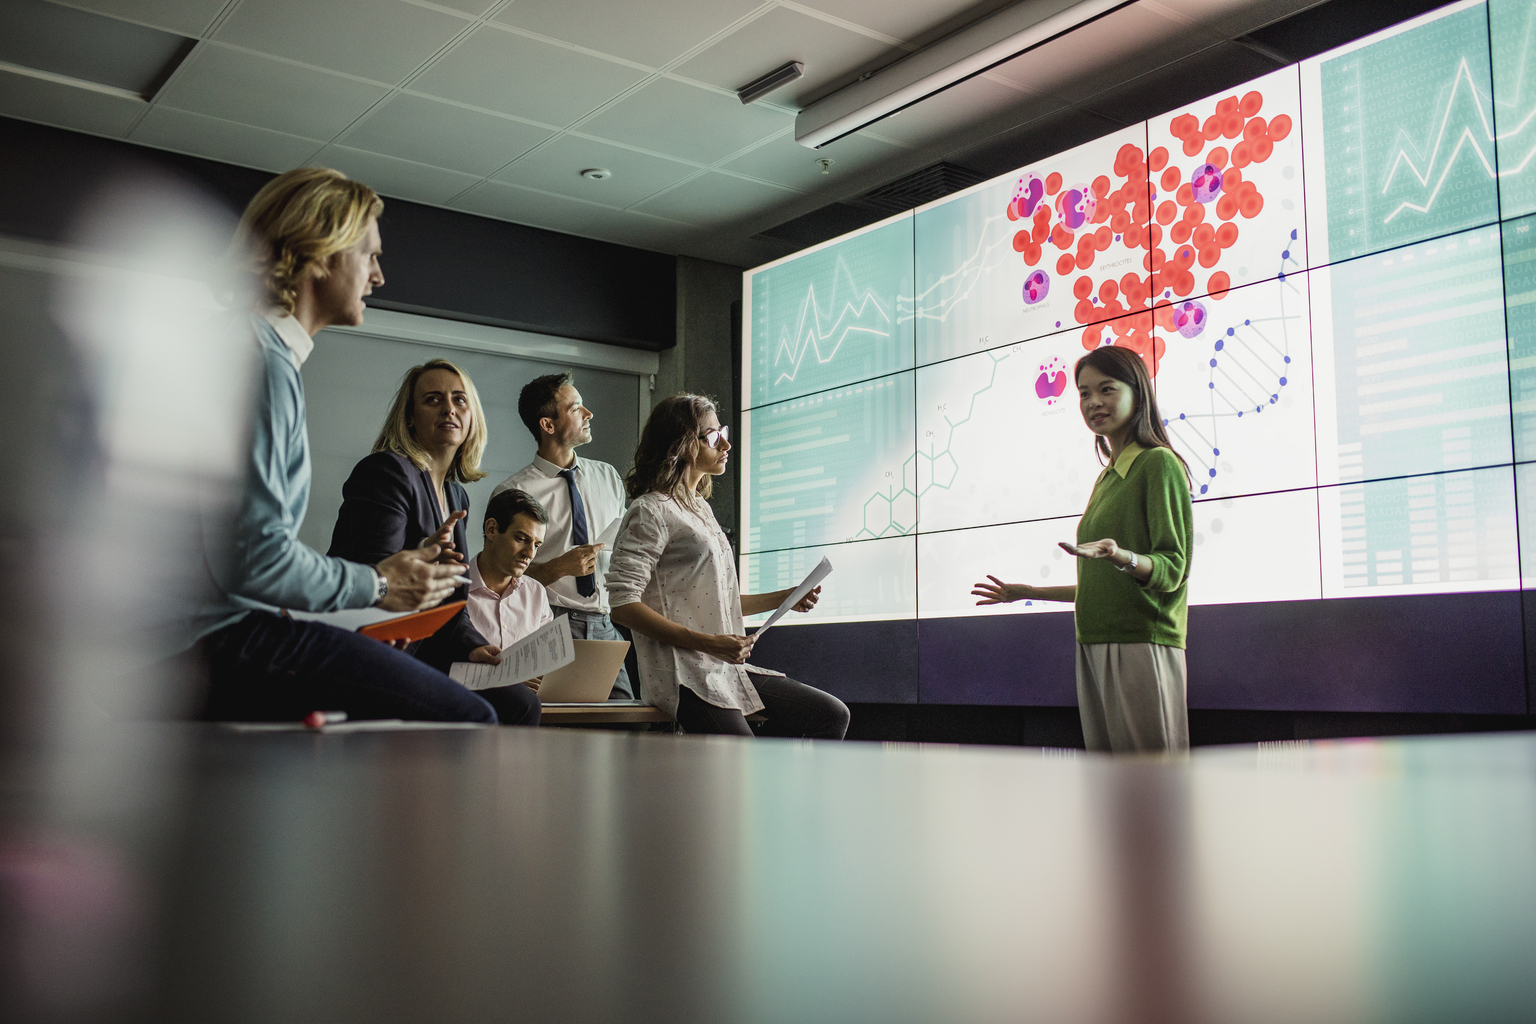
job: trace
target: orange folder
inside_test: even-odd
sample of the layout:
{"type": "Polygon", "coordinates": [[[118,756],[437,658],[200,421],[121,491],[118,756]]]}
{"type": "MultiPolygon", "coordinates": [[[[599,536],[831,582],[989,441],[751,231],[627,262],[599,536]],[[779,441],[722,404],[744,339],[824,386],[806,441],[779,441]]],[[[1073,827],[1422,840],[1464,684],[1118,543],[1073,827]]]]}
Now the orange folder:
{"type": "Polygon", "coordinates": [[[426,638],[435,633],[466,606],[467,601],[458,601],[421,612],[405,615],[359,628],[356,632],[384,642],[399,640],[414,641],[426,638]]]}

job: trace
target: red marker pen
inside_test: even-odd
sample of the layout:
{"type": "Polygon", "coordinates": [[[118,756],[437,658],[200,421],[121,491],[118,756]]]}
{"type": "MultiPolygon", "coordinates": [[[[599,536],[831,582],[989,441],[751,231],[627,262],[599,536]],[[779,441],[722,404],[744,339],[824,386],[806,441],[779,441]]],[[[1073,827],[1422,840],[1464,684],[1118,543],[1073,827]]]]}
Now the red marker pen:
{"type": "Polygon", "coordinates": [[[303,724],[312,729],[320,729],[325,726],[344,722],[348,719],[345,711],[317,711],[312,712],[303,719],[303,724]]]}

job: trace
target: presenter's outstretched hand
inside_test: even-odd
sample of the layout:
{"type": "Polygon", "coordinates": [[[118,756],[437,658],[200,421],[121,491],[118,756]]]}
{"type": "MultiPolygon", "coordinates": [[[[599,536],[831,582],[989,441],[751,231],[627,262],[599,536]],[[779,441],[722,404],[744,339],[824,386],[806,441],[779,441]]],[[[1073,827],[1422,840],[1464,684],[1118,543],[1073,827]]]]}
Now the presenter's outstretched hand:
{"type": "Polygon", "coordinates": [[[974,585],[970,595],[982,598],[975,603],[979,606],[1008,603],[1032,597],[1033,587],[1023,584],[1013,584],[1005,583],[996,577],[989,574],[987,578],[990,582],[979,582],[974,585]]]}
{"type": "Polygon", "coordinates": [[[1059,547],[1068,553],[1077,557],[1089,559],[1110,559],[1119,562],[1118,556],[1121,551],[1116,541],[1112,539],[1103,539],[1083,544],[1077,544],[1066,542],[1059,542],[1059,547]]]}
{"type": "Polygon", "coordinates": [[[464,563],[465,557],[463,553],[455,550],[453,539],[453,529],[455,524],[466,517],[467,513],[463,511],[453,511],[434,535],[425,539],[420,547],[436,546],[441,549],[437,560],[445,563],[449,562],[464,563]]]}
{"type": "Polygon", "coordinates": [[[755,641],[755,637],[726,634],[705,636],[699,647],[702,652],[732,664],[744,664],[749,656],[755,641]]]}
{"type": "Polygon", "coordinates": [[[467,660],[472,663],[500,665],[500,648],[495,645],[486,644],[474,649],[468,654],[467,660]]]}
{"type": "Polygon", "coordinates": [[[385,579],[388,588],[385,598],[377,606],[388,611],[412,612],[435,606],[452,594],[464,569],[462,564],[457,562],[439,563],[440,551],[437,544],[400,551],[378,563],[374,567],[385,579]]]}

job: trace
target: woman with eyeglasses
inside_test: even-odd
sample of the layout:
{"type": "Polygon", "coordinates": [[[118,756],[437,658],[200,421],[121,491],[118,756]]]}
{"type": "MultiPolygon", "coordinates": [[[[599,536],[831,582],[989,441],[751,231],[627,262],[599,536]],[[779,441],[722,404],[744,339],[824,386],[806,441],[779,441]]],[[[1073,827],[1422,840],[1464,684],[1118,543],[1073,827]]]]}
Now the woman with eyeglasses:
{"type": "MultiPolygon", "coordinates": [[[[754,736],[746,716],[764,712],[761,735],[842,739],[849,724],[849,710],[838,698],[770,670],[746,664],[754,641],[744,633],[743,617],[775,609],[792,591],[741,595],[733,551],[708,502],[714,478],[726,470],[731,449],[728,427],[720,425],[715,404],[703,396],[682,394],[658,402],[645,425],[626,484],[630,505],[618,533],[606,581],[614,620],[634,633],[643,699],[673,716],[685,732],[754,736]]],[[[819,599],[819,586],[794,607],[807,613],[819,599]]]]}

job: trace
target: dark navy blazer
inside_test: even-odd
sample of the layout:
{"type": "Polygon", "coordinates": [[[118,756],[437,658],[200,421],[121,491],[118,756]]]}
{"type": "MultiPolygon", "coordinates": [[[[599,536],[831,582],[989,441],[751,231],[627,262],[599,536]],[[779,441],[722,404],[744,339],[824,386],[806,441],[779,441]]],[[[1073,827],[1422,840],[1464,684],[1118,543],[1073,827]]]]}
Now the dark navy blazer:
{"type": "MultiPolygon", "coordinates": [[[[419,546],[423,540],[435,533],[441,524],[430,473],[417,468],[406,456],[391,452],[376,452],[359,461],[343,488],[344,501],[335,525],[329,555],[371,566],[403,549],[419,546]]],[[[453,661],[466,661],[469,651],[488,642],[472,626],[466,611],[462,612],[412,652],[421,660],[445,672],[453,661]]],[[[444,486],[450,511],[468,511],[469,501],[465,488],[451,479],[444,486]]],[[[466,518],[456,523],[453,532],[454,548],[468,560],[466,518]]],[[[460,587],[448,600],[457,601],[466,599],[467,587],[460,587]]]]}

